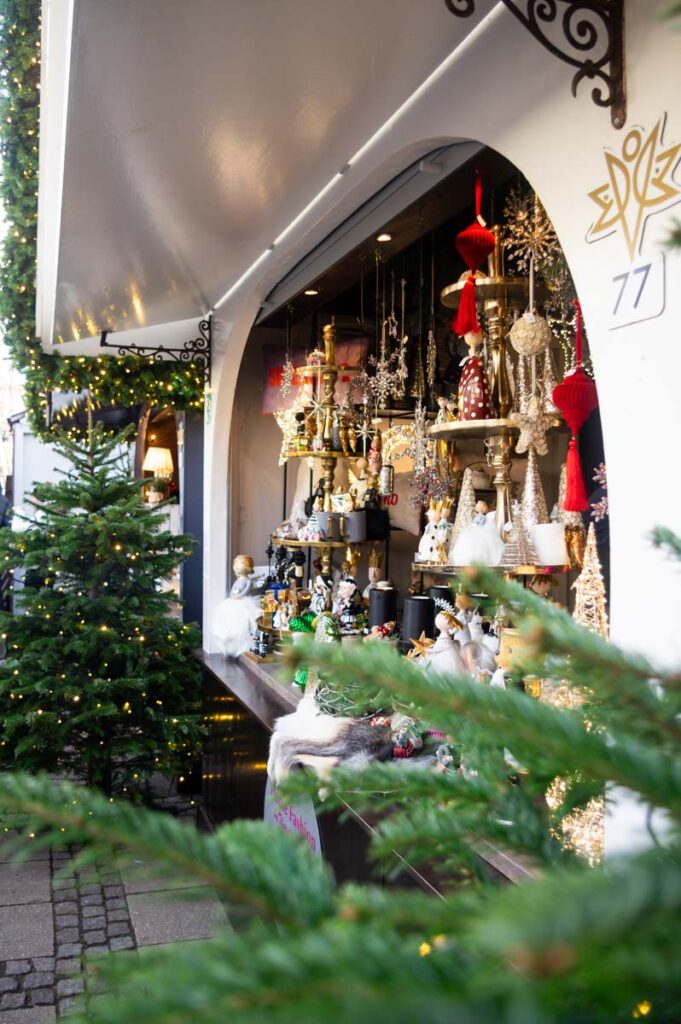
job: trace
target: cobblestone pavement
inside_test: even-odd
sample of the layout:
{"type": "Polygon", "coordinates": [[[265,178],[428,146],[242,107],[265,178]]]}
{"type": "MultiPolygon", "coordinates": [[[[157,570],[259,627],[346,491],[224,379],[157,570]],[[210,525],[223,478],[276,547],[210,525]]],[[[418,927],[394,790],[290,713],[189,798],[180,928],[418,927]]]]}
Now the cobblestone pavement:
{"type": "Polygon", "coordinates": [[[88,987],[87,958],[109,951],[133,950],[143,946],[206,938],[229,921],[215,894],[188,879],[163,877],[153,863],[138,862],[126,868],[123,877],[113,865],[88,866],[76,873],[73,868],[74,848],[37,852],[33,858],[18,866],[8,863],[0,845],[0,1024],[41,1024],[67,1016],[69,1010],[88,987]]]}

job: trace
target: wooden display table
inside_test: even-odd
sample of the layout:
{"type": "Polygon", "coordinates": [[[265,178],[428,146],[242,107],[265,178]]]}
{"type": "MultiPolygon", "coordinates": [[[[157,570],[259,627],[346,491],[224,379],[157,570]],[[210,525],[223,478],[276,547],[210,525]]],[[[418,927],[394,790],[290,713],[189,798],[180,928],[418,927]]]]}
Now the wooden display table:
{"type": "MultiPolygon", "coordinates": [[[[278,680],[279,665],[254,662],[246,655],[234,660],[200,651],[196,654],[204,669],[204,712],[209,732],[204,748],[202,797],[205,828],[210,828],[237,818],[263,818],[269,739],[277,718],[294,711],[301,697],[296,691],[278,680]]],[[[355,881],[389,882],[372,870],[367,854],[374,825],[367,815],[356,812],[348,803],[342,812],[320,812],[317,817],[322,854],[331,866],[338,882],[355,881]]],[[[531,866],[485,842],[477,851],[492,875],[502,881],[520,881],[535,874],[531,866]]],[[[414,868],[394,853],[405,869],[396,884],[416,887],[441,896],[451,887],[436,871],[425,867],[414,868]]]]}

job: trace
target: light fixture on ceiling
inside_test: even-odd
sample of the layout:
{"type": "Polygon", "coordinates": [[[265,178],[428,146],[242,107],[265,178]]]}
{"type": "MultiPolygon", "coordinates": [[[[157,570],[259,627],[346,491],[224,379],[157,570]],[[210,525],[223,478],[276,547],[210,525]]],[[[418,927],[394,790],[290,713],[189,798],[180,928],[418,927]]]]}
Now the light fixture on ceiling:
{"type": "Polygon", "coordinates": [[[313,287],[305,290],[304,293],[305,296],[309,296],[311,297],[319,295],[319,289],[313,287]]]}
{"type": "Polygon", "coordinates": [[[383,232],[376,236],[376,241],[379,243],[386,243],[391,241],[393,236],[387,232],[383,232]]]}

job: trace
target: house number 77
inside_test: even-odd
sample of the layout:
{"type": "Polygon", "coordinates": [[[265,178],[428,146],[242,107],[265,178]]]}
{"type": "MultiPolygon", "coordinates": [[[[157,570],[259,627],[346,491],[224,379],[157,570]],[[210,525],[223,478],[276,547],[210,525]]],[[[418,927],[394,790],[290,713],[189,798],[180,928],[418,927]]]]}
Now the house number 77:
{"type": "Polygon", "coordinates": [[[657,258],[630,268],[612,277],[613,288],[611,322],[610,329],[616,329],[641,321],[655,318],[663,312],[665,304],[665,267],[664,254],[660,254],[657,258]]]}
{"type": "Polygon", "coordinates": [[[613,316],[617,315],[625,290],[629,278],[637,275],[641,275],[641,282],[632,306],[635,311],[638,307],[642,293],[648,278],[652,264],[648,263],[622,274],[613,277],[613,281],[623,281],[613,311],[613,316]]]}

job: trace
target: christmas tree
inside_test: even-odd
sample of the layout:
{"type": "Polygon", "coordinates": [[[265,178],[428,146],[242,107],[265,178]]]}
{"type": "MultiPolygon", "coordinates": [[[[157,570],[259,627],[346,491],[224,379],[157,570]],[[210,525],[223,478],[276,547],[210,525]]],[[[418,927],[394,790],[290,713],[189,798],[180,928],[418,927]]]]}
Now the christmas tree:
{"type": "Polygon", "coordinates": [[[608,637],[608,618],[606,608],[605,588],[596,540],[594,522],[589,525],[582,570],[572,586],[575,591],[575,605],[573,613],[575,620],[592,632],[608,637]]]}
{"type": "Polygon", "coordinates": [[[199,643],[198,632],[168,614],[175,595],[162,587],[181,560],[191,552],[191,539],[162,530],[165,515],[144,505],[138,482],[131,480],[121,442],[105,435],[97,426],[81,441],[62,437],[55,446],[72,464],[61,482],[37,484],[30,500],[36,515],[24,533],[0,532],[0,565],[15,572],[15,616],[3,612],[0,619],[8,657],[0,666],[0,698],[4,710],[0,724],[0,766],[67,773],[109,791],[140,785],[154,769],[174,774],[184,769],[198,747],[199,670],[190,653],[199,643]]]}
{"type": "Polygon", "coordinates": [[[549,523],[549,518],[542,483],[537,461],[537,454],[534,446],[530,445],[528,449],[528,457],[527,466],[521,501],[521,509],[523,521],[528,533],[533,525],[549,523]]]}
{"type": "MultiPolygon", "coordinates": [[[[681,999],[679,907],[681,903],[681,777],[679,754],[681,699],[678,670],[667,671],[583,628],[564,611],[490,570],[477,570],[466,586],[502,605],[525,636],[524,668],[541,678],[554,677],[576,687],[588,681],[590,702],[567,708],[547,705],[514,688],[485,687],[469,677],[428,674],[381,643],[353,646],[320,643],[314,651],[293,647],[293,657],[362,690],[369,704],[380,686],[385,701],[409,706],[409,714],[456,740],[468,771],[405,770],[402,762],[341,769],[323,779],[324,807],[366,809],[373,815],[373,853],[395,865],[394,852],[458,880],[443,899],[430,892],[382,885],[335,885],[329,870],[301,838],[256,821],[231,821],[212,834],[199,834],[172,818],[44,777],[0,775],[0,807],[25,816],[18,823],[31,849],[67,842],[87,844],[87,858],[108,856],[114,835],[122,860],[145,858],[151,848],[164,867],[213,887],[229,905],[247,909],[247,920],[205,942],[182,942],[156,948],[146,956],[97,957],[96,970],[106,990],[73,1018],[74,1024],[118,1024],[124,1020],[158,1024],[216,1024],[226,1019],[245,1024],[389,1024],[396,1016],[429,1024],[622,1024],[640,1019],[677,1024],[681,999]],[[560,817],[587,806],[607,783],[625,787],[643,803],[665,810],[668,820],[647,849],[611,856],[597,870],[560,839],[560,817]],[[515,884],[501,886],[482,871],[478,852],[488,845],[529,857],[539,870],[515,884]],[[571,780],[556,810],[547,809],[544,792],[554,777],[571,780]],[[511,774],[501,752],[506,747],[523,766],[522,780],[511,774]]],[[[286,800],[319,793],[320,779],[297,771],[286,785],[286,800]]],[[[681,552],[681,540],[659,530],[657,540],[681,552]]]]}

